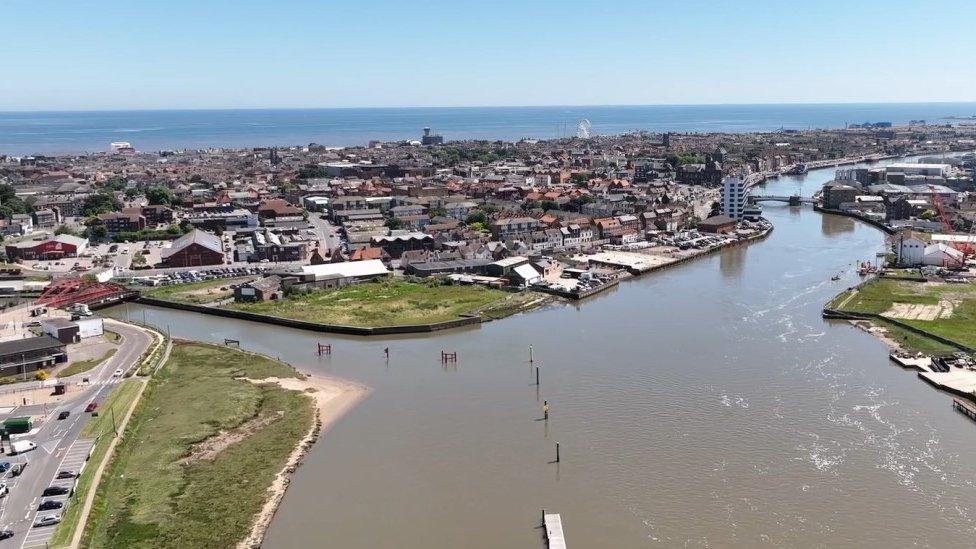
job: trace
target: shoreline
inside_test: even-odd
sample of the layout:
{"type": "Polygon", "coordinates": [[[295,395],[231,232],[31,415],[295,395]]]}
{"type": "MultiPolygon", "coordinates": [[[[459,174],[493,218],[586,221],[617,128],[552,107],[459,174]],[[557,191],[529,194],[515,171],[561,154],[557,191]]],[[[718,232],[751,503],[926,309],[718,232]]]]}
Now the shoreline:
{"type": "Polygon", "coordinates": [[[268,498],[261,509],[254,518],[249,534],[235,546],[239,549],[256,549],[260,547],[291,482],[292,476],[302,464],[305,458],[323,434],[349,411],[369,395],[371,389],[360,383],[329,376],[315,375],[299,370],[306,379],[282,378],[273,377],[261,379],[237,378],[254,384],[274,383],[285,389],[302,392],[310,397],[315,410],[315,419],[310,429],[289,455],[284,466],[277,474],[274,481],[268,488],[268,498]]]}

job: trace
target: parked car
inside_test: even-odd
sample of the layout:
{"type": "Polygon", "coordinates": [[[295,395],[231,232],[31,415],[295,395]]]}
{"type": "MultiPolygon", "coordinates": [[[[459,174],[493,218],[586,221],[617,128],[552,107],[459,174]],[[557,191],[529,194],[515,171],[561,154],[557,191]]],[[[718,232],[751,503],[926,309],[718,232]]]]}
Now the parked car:
{"type": "Polygon", "coordinates": [[[70,415],[70,411],[66,410],[60,412],[57,418],[58,420],[62,420],[67,419],[70,415]]]}
{"type": "Polygon", "coordinates": [[[42,493],[43,497],[62,495],[68,494],[70,490],[66,487],[60,486],[49,486],[47,489],[46,487],[42,493]]]}
{"type": "Polygon", "coordinates": [[[51,500],[46,500],[41,503],[38,507],[38,511],[44,511],[56,509],[61,509],[64,505],[61,501],[51,500]]]}
{"type": "Polygon", "coordinates": [[[124,372],[122,369],[116,369],[114,373],[113,372],[113,377],[119,377],[123,376],[124,372]]]}
{"type": "Polygon", "coordinates": [[[0,464],[0,473],[4,473],[11,469],[12,464],[9,462],[3,462],[1,463],[0,464]]]}
{"type": "Polygon", "coordinates": [[[0,483],[0,497],[7,495],[9,493],[9,489],[6,483],[0,483]]]}
{"type": "Polygon", "coordinates": [[[3,529],[5,530],[0,530],[0,540],[8,539],[14,536],[15,534],[12,530],[8,529],[3,529]]]}
{"type": "Polygon", "coordinates": [[[41,517],[36,520],[34,524],[35,527],[39,527],[48,526],[52,525],[57,524],[61,521],[61,517],[58,515],[46,515],[48,516],[41,517]]]}
{"type": "Polygon", "coordinates": [[[61,470],[56,477],[58,479],[68,479],[77,477],[79,475],[75,471],[69,470],[61,470]]]}
{"type": "Polygon", "coordinates": [[[87,406],[86,405],[85,412],[92,412],[96,410],[99,404],[95,401],[91,401],[87,406]]]}

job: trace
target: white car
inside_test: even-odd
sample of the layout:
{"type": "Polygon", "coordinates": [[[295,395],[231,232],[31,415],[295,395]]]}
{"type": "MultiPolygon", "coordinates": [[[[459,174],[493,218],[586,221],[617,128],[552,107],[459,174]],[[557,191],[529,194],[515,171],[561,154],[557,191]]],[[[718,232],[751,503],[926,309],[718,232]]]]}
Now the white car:
{"type": "Polygon", "coordinates": [[[121,369],[116,369],[114,373],[113,372],[113,377],[120,377],[124,375],[124,371],[121,369]]]}
{"type": "Polygon", "coordinates": [[[9,493],[9,489],[6,483],[0,483],[0,497],[7,495],[9,493]]]}
{"type": "Polygon", "coordinates": [[[40,517],[35,521],[34,526],[39,527],[47,526],[57,524],[61,521],[61,515],[48,515],[46,516],[40,517]]]}

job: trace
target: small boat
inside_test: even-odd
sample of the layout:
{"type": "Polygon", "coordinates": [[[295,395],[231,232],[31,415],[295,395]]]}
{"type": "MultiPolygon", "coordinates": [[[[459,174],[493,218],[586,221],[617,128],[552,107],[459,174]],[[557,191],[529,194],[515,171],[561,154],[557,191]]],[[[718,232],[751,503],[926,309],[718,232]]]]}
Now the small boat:
{"type": "Polygon", "coordinates": [[[840,275],[835,275],[831,277],[831,281],[837,281],[841,279],[840,275]]]}

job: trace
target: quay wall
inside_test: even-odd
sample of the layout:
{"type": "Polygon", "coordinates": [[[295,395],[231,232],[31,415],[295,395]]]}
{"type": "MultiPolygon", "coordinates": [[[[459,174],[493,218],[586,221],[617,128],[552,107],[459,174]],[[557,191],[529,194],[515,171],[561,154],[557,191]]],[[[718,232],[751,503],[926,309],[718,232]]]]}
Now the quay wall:
{"type": "Polygon", "coordinates": [[[869,224],[890,235],[895,233],[896,231],[883,223],[865,217],[855,213],[842,211],[833,209],[824,208],[818,205],[814,205],[814,210],[821,213],[826,214],[850,217],[869,224]]]}
{"type": "Polygon", "coordinates": [[[669,263],[655,266],[641,272],[632,273],[635,277],[666,269],[716,253],[726,249],[733,248],[748,244],[765,239],[773,231],[773,227],[771,227],[762,232],[726,245],[702,251],[698,253],[681,258],[669,263]]]}
{"type": "Polygon", "coordinates": [[[828,319],[849,320],[880,321],[892,324],[900,328],[928,338],[969,353],[976,353],[976,349],[967,346],[950,339],[934,334],[910,325],[893,318],[885,317],[879,314],[871,313],[849,312],[826,308],[822,312],[823,318],[828,319]]]}
{"type": "Polygon", "coordinates": [[[582,292],[574,292],[566,291],[545,287],[532,287],[533,290],[573,300],[581,300],[592,296],[615,287],[619,285],[619,279],[614,280],[582,292]]]}
{"type": "Polygon", "coordinates": [[[427,333],[473,325],[484,323],[483,317],[475,315],[465,316],[454,320],[431,324],[370,327],[325,324],[247,312],[170,301],[144,296],[140,296],[132,300],[136,303],[237,319],[264,323],[319,332],[366,336],[420,333],[427,333]]]}

